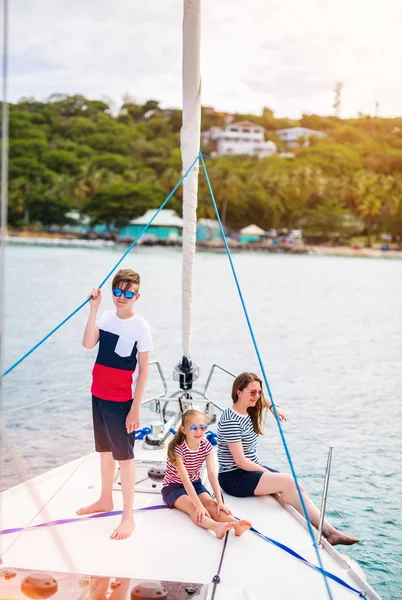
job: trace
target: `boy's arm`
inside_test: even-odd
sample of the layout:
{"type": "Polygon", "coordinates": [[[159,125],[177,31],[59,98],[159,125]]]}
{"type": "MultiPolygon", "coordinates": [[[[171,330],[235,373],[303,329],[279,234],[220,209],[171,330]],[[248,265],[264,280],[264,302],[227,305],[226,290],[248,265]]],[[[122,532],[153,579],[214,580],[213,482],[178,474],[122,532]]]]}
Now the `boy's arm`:
{"type": "Polygon", "coordinates": [[[140,423],[140,409],[148,377],[149,352],[138,352],[138,378],[136,384],[132,406],[126,418],[126,423],[127,433],[131,433],[139,427],[140,423]]]}
{"type": "Polygon", "coordinates": [[[90,307],[90,312],[85,330],[84,329],[83,342],[83,346],[87,349],[91,349],[98,343],[99,339],[99,330],[96,324],[96,318],[98,309],[102,299],[101,295],[101,291],[98,287],[92,290],[91,295],[90,294],[91,299],[89,303],[90,307]]]}

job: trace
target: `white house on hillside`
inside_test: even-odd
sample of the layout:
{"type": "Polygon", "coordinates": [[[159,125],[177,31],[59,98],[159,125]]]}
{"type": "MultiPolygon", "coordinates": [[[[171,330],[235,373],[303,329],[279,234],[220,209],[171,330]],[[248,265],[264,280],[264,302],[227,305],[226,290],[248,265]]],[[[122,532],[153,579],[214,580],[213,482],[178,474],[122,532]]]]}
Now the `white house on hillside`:
{"type": "Polygon", "coordinates": [[[279,137],[281,141],[285,142],[289,148],[307,147],[309,144],[309,136],[325,137],[326,133],[302,127],[294,127],[292,128],[281,129],[271,132],[279,137]]]}
{"type": "Polygon", "coordinates": [[[204,143],[213,145],[217,155],[238,155],[243,154],[260,158],[270,156],[276,153],[276,145],[271,141],[264,141],[264,128],[248,121],[242,121],[237,123],[232,123],[223,128],[217,127],[212,127],[208,132],[203,132],[202,137],[204,143]]]}

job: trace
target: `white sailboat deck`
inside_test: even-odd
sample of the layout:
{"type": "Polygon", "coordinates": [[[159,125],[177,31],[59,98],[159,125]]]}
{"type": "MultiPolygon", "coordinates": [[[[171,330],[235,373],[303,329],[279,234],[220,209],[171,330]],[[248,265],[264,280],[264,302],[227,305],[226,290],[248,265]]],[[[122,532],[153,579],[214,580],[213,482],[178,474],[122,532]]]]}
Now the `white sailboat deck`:
{"type": "MultiPolygon", "coordinates": [[[[208,584],[208,599],[212,593],[212,578],[217,574],[224,543],[212,534],[194,525],[186,515],[177,510],[163,509],[135,513],[136,529],[128,540],[115,541],[108,537],[120,520],[120,515],[49,526],[1,536],[1,550],[6,568],[20,568],[108,577],[124,577],[139,580],[175,581],[208,584]]],[[[215,592],[215,600],[260,600],[270,598],[287,600],[296,597],[308,600],[327,598],[323,575],[250,531],[238,538],[230,532],[220,575],[221,581],[215,592]]],[[[76,517],[75,509],[94,501],[99,496],[100,486],[99,458],[94,452],[85,459],[74,461],[3,493],[1,500],[1,529],[24,527],[35,517],[32,525],[49,521],[76,517]],[[44,508],[40,513],[32,494],[32,487],[44,508]]],[[[273,497],[240,499],[226,496],[225,501],[236,516],[250,520],[260,532],[288,546],[314,564],[316,557],[309,534],[302,522],[280,505],[273,497]]],[[[378,598],[377,594],[353,571],[333,548],[320,550],[324,568],[354,587],[367,593],[367,598],[378,598]]],[[[135,496],[135,509],[164,504],[159,491],[161,485],[148,480],[138,484],[135,496]]],[[[151,464],[165,461],[165,450],[145,450],[140,442],[136,442],[137,482],[146,477],[151,464]]],[[[334,600],[350,599],[359,595],[330,580],[330,587],[334,600]]],[[[115,510],[122,509],[122,494],[117,488],[114,494],[115,510]]],[[[13,597],[3,595],[5,584],[9,589],[11,582],[0,581],[0,598],[13,597]]]]}

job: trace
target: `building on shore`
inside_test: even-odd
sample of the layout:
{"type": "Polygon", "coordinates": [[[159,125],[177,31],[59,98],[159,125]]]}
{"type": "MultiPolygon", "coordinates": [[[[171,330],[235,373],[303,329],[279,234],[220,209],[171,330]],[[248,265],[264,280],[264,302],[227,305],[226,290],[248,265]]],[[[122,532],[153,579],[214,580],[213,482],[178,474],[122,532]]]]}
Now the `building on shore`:
{"type": "Polygon", "coordinates": [[[240,242],[245,243],[253,242],[257,242],[264,238],[265,232],[262,228],[254,224],[252,224],[240,230],[240,242]]]}
{"type": "MultiPolygon", "coordinates": [[[[158,214],[155,219],[147,230],[145,234],[148,238],[152,237],[165,240],[176,241],[181,238],[183,227],[183,219],[177,215],[176,211],[169,209],[163,209],[158,214]]],[[[136,219],[130,221],[120,229],[118,235],[120,238],[131,239],[137,238],[156,212],[156,209],[148,209],[144,215],[136,219]]]]}
{"type": "Polygon", "coordinates": [[[291,127],[293,128],[288,128],[276,130],[271,132],[277,136],[281,141],[285,143],[288,149],[295,150],[300,148],[309,146],[309,138],[312,136],[321,137],[325,137],[326,133],[319,131],[310,129],[303,127],[291,127]]]}
{"type": "Polygon", "coordinates": [[[202,140],[204,144],[208,144],[212,149],[211,154],[220,155],[241,155],[256,156],[259,158],[269,157],[276,153],[276,146],[274,142],[270,141],[265,141],[264,136],[265,128],[247,121],[242,121],[235,123],[231,123],[222,128],[216,126],[207,131],[202,133],[202,140]]]}
{"type": "MultiPolygon", "coordinates": [[[[212,219],[202,218],[198,220],[197,219],[196,238],[197,242],[201,242],[213,240],[221,240],[222,237],[219,225],[217,219],[212,219]]],[[[225,235],[229,234],[228,228],[224,227],[225,235]]]]}

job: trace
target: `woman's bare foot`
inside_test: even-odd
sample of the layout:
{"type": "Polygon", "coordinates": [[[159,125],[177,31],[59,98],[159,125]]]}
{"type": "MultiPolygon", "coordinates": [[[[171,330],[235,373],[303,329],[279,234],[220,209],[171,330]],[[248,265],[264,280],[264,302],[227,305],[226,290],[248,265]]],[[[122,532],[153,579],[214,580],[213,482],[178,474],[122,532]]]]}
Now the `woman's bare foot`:
{"type": "Polygon", "coordinates": [[[237,523],[236,521],[233,522],[219,523],[215,529],[215,533],[218,539],[222,539],[227,531],[231,529],[236,527],[237,523]]]}
{"type": "Polygon", "coordinates": [[[135,524],[133,519],[122,519],[120,524],[113,532],[109,538],[119,540],[121,539],[125,539],[129,537],[135,528],[135,524]]]}
{"type": "Polygon", "coordinates": [[[249,521],[245,520],[241,520],[241,521],[236,522],[235,531],[235,535],[237,536],[241,536],[245,531],[249,530],[252,526],[252,525],[249,521]]]}
{"type": "Polygon", "coordinates": [[[330,545],[352,545],[359,542],[360,540],[359,538],[355,538],[342,533],[336,530],[327,537],[326,538],[330,545]]]}
{"type": "Polygon", "coordinates": [[[104,500],[100,499],[92,504],[81,508],[76,511],[76,514],[80,515],[84,515],[91,514],[99,512],[108,512],[113,510],[113,502],[104,500]]]}

